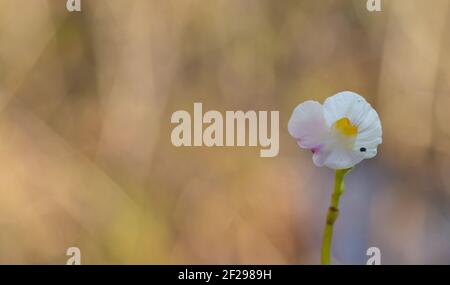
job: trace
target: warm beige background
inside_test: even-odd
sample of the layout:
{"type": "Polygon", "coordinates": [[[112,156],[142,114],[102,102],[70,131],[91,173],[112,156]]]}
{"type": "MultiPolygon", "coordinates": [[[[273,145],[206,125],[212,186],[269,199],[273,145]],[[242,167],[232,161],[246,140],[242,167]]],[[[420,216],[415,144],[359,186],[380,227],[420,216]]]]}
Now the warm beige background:
{"type": "Polygon", "coordinates": [[[364,95],[379,112],[384,128],[384,142],[376,159],[364,162],[348,176],[348,187],[342,203],[342,215],[337,223],[334,250],[335,263],[364,263],[367,246],[379,246],[383,263],[450,263],[450,33],[450,0],[383,0],[383,13],[367,13],[364,0],[246,1],[228,0],[166,1],[82,0],[83,12],[69,14],[65,9],[65,0],[0,0],[0,263],[66,263],[65,249],[71,246],[81,247],[83,263],[318,263],[323,222],[332,184],[332,171],[314,168],[308,152],[299,150],[287,133],[286,126],[292,109],[306,99],[322,100],[338,91],[352,90],[364,95]],[[280,155],[272,159],[259,158],[259,149],[177,149],[170,144],[170,114],[179,109],[191,109],[195,101],[203,102],[205,109],[228,110],[280,110],[280,155]]]}

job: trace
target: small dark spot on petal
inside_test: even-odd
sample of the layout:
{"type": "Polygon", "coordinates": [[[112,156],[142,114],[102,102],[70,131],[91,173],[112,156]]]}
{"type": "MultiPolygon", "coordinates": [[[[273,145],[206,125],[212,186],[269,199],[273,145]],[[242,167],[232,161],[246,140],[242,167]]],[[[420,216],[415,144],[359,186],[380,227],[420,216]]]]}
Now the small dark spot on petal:
{"type": "Polygon", "coordinates": [[[367,149],[363,147],[361,148],[360,149],[361,152],[366,152],[367,150],[367,149]]]}

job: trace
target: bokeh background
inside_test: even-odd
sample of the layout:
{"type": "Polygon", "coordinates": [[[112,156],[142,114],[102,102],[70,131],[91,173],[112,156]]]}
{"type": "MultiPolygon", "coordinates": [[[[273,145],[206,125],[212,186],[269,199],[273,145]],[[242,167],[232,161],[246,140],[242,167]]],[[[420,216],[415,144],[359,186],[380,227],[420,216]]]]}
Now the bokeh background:
{"type": "Polygon", "coordinates": [[[383,12],[368,13],[365,0],[244,0],[167,0],[163,1],[125,0],[82,0],[82,13],[67,13],[65,0],[0,0],[0,264],[65,264],[67,247],[79,246],[84,264],[248,264],[318,264],[323,227],[333,183],[333,171],[314,167],[309,152],[300,150],[287,132],[287,121],[296,105],[307,99],[323,100],[338,91],[351,90],[362,94],[379,111],[384,131],[384,141],[376,158],[362,163],[347,177],[347,188],[341,203],[341,215],[335,227],[333,258],[335,264],[365,264],[367,247],[380,247],[383,264],[450,264],[450,0],[383,0],[383,12]],[[274,158],[259,158],[259,148],[177,148],[172,146],[170,116],[176,110],[192,111],[194,102],[203,102],[204,110],[280,110],[280,154],[274,158]]]}

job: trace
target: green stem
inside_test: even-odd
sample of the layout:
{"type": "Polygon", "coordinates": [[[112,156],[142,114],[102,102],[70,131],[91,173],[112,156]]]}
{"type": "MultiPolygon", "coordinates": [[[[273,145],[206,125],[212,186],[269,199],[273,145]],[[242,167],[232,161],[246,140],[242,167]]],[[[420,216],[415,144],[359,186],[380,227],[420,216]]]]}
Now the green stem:
{"type": "Polygon", "coordinates": [[[333,232],[333,227],[336,220],[339,214],[339,202],[340,198],[343,193],[345,188],[344,183],[344,177],[351,169],[343,169],[341,170],[336,170],[335,177],[334,191],[331,197],[331,202],[330,206],[328,210],[323,239],[322,246],[321,264],[326,265],[330,265],[331,247],[332,238],[333,232]]]}

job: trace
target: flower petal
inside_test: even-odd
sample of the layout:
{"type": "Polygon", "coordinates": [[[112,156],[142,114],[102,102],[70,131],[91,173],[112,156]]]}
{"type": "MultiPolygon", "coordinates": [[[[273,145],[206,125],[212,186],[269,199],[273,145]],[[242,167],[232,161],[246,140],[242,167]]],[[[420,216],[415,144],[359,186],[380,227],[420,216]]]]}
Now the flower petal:
{"type": "Polygon", "coordinates": [[[367,159],[375,157],[377,153],[377,149],[378,145],[382,143],[382,128],[380,120],[375,110],[371,109],[366,115],[365,119],[361,123],[358,128],[359,130],[354,144],[353,151],[362,153],[365,159],[367,159]]]}
{"type": "Polygon", "coordinates": [[[335,147],[326,148],[320,152],[314,153],[313,158],[315,165],[319,167],[324,166],[333,169],[345,169],[350,168],[362,161],[364,157],[361,153],[350,150],[344,147],[334,146],[335,147]]]}
{"type": "Polygon", "coordinates": [[[300,147],[310,149],[317,152],[321,146],[321,143],[328,130],[323,113],[323,108],[321,104],[315,101],[306,101],[296,107],[289,121],[288,126],[289,133],[297,140],[300,147]]]}
{"type": "Polygon", "coordinates": [[[374,157],[377,153],[377,147],[382,141],[382,129],[380,120],[377,113],[365,99],[356,93],[344,91],[326,99],[323,106],[314,101],[308,101],[297,106],[289,122],[288,128],[291,135],[296,138],[300,147],[310,149],[314,152],[313,161],[316,166],[326,166],[333,169],[346,169],[352,167],[365,159],[374,157]]]}
{"type": "Polygon", "coordinates": [[[330,97],[325,100],[323,107],[324,112],[324,116],[328,126],[330,127],[337,121],[345,117],[349,119],[352,124],[358,127],[364,120],[368,112],[374,109],[367,102],[363,97],[353,92],[348,91],[344,91],[330,97]]]}
{"type": "Polygon", "coordinates": [[[335,146],[330,150],[328,154],[321,154],[328,156],[324,161],[324,165],[336,169],[336,167],[352,167],[364,159],[373,158],[377,153],[377,147],[382,141],[382,129],[380,120],[377,113],[363,97],[353,92],[345,91],[328,98],[324,104],[324,116],[328,126],[332,126],[337,121],[343,118],[348,118],[352,125],[356,126],[358,130],[352,149],[344,148],[339,148],[339,146],[335,146]]]}

